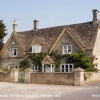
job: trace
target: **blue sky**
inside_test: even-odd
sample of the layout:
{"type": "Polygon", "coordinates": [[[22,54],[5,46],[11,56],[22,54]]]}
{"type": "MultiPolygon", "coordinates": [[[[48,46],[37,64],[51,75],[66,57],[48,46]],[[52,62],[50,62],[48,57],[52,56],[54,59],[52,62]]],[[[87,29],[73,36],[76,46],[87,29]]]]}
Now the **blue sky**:
{"type": "Polygon", "coordinates": [[[39,28],[43,28],[48,27],[57,26],[70,24],[79,23],[90,21],[92,20],[92,11],[93,9],[97,9],[100,10],[100,0],[0,0],[0,20],[3,19],[3,21],[6,26],[8,35],[5,37],[4,42],[6,42],[11,34],[12,32],[12,26],[14,19],[17,19],[18,29],[18,31],[22,31],[31,30],[33,29],[33,20],[35,19],[39,20],[39,28]]]}

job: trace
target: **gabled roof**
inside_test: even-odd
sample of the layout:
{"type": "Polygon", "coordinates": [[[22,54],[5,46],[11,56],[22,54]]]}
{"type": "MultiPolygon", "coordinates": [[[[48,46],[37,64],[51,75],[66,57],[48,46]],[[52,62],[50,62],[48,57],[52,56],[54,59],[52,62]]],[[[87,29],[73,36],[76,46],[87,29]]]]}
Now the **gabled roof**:
{"type": "Polygon", "coordinates": [[[19,44],[21,45],[21,49],[22,48],[24,52],[29,52],[30,48],[31,50],[31,45],[33,41],[36,38],[42,45],[43,43],[43,47],[42,52],[49,52],[56,42],[57,40],[63,32],[63,31],[67,31],[74,40],[76,42],[77,42],[78,45],[85,50],[92,50],[94,46],[96,37],[97,36],[98,28],[98,24],[94,24],[91,22],[85,22],[87,23],[82,23],[69,25],[59,26],[47,28],[39,29],[37,31],[29,30],[31,31],[18,32],[15,34],[14,35],[14,36],[19,44]]]}
{"type": "Polygon", "coordinates": [[[44,59],[43,59],[41,63],[44,64],[45,64],[45,61],[48,60],[51,64],[55,64],[55,63],[52,58],[48,55],[46,55],[44,59]]]}
{"type": "MultiPolygon", "coordinates": [[[[79,40],[76,38],[75,37],[81,38],[79,37],[81,36],[77,34],[77,36],[74,36],[75,34],[73,36],[72,32],[73,30],[67,27],[65,28],[64,28],[60,35],[58,37],[54,44],[50,50],[49,54],[50,53],[51,53],[53,49],[54,49],[61,38],[66,31],[66,34],[69,34],[71,37],[76,43],[77,44],[78,44],[80,48],[84,51],[84,47],[85,47],[82,41],[81,42],[79,38],[79,40]]],[[[74,33],[76,33],[75,31],[74,33]]]]}
{"type": "Polygon", "coordinates": [[[34,37],[34,39],[32,43],[31,42],[31,47],[34,43],[35,42],[36,42],[41,45],[45,45],[45,40],[42,38],[38,37],[34,37]]]}
{"type": "Polygon", "coordinates": [[[21,45],[20,42],[16,37],[15,34],[12,34],[8,40],[7,42],[2,49],[0,55],[1,53],[1,57],[3,55],[6,49],[9,45],[12,39],[14,39],[17,43],[23,54],[25,54],[25,53],[22,47],[22,43],[21,45]]]}

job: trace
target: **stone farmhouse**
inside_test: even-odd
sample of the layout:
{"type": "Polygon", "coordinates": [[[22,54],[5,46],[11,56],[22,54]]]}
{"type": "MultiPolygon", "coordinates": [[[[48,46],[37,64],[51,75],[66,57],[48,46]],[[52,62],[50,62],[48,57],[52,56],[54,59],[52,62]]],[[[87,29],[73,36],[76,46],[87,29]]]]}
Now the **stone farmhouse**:
{"type": "MultiPolygon", "coordinates": [[[[15,20],[14,21],[13,27],[13,31],[10,37],[5,45],[1,51],[0,66],[5,67],[13,67],[18,68],[19,66],[19,62],[24,60],[28,55],[32,53],[36,53],[36,54],[48,52],[49,54],[53,51],[57,50],[61,55],[74,53],[78,51],[86,51],[87,55],[89,56],[93,55],[96,57],[95,62],[98,63],[96,67],[100,70],[100,22],[98,18],[98,13],[100,12],[96,9],[94,9],[93,12],[93,20],[89,22],[75,24],[69,25],[59,26],[47,28],[38,29],[38,21],[36,20],[34,20],[34,26],[33,30],[26,31],[20,32],[17,31],[17,26],[18,26],[15,20]]],[[[46,55],[42,62],[42,66],[40,66],[34,64],[30,62],[30,68],[31,66],[34,70],[35,71],[39,71],[40,69],[40,67],[42,67],[42,72],[55,72],[55,61],[51,56],[47,55],[46,55]]],[[[63,59],[60,64],[59,66],[60,72],[72,72],[74,68],[74,64],[72,63],[65,63],[67,62],[63,59]]]]}

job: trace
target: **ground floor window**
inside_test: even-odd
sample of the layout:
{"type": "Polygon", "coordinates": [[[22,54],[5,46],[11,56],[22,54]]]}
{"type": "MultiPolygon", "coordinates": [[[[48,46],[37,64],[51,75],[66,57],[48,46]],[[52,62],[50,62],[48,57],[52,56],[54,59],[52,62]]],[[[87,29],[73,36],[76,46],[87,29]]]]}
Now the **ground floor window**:
{"type": "Polygon", "coordinates": [[[9,64],[9,68],[19,68],[19,65],[17,64],[9,64]]]}
{"type": "Polygon", "coordinates": [[[40,66],[36,65],[33,64],[33,70],[36,71],[40,71],[40,66]]]}
{"type": "Polygon", "coordinates": [[[60,67],[61,72],[73,72],[73,64],[61,64],[60,67]]]}

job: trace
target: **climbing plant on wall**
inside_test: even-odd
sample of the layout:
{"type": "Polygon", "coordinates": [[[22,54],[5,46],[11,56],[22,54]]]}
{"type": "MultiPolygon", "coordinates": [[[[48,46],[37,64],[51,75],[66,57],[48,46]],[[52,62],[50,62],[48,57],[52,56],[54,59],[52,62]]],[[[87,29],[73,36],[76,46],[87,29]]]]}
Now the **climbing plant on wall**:
{"type": "Polygon", "coordinates": [[[45,57],[47,53],[33,54],[35,53],[32,54],[29,56],[31,59],[33,63],[33,64],[41,66],[41,63],[44,58],[45,57]]]}
{"type": "Polygon", "coordinates": [[[76,68],[79,67],[80,67],[86,70],[87,71],[99,71],[97,70],[99,69],[95,68],[95,64],[93,64],[93,62],[95,58],[94,56],[90,57],[87,56],[86,53],[87,52],[81,51],[71,54],[68,54],[62,55],[57,51],[53,51],[50,55],[55,57],[56,65],[57,69],[60,65],[62,57],[63,58],[67,59],[66,60],[66,63],[74,63],[74,64],[76,68]]]}

